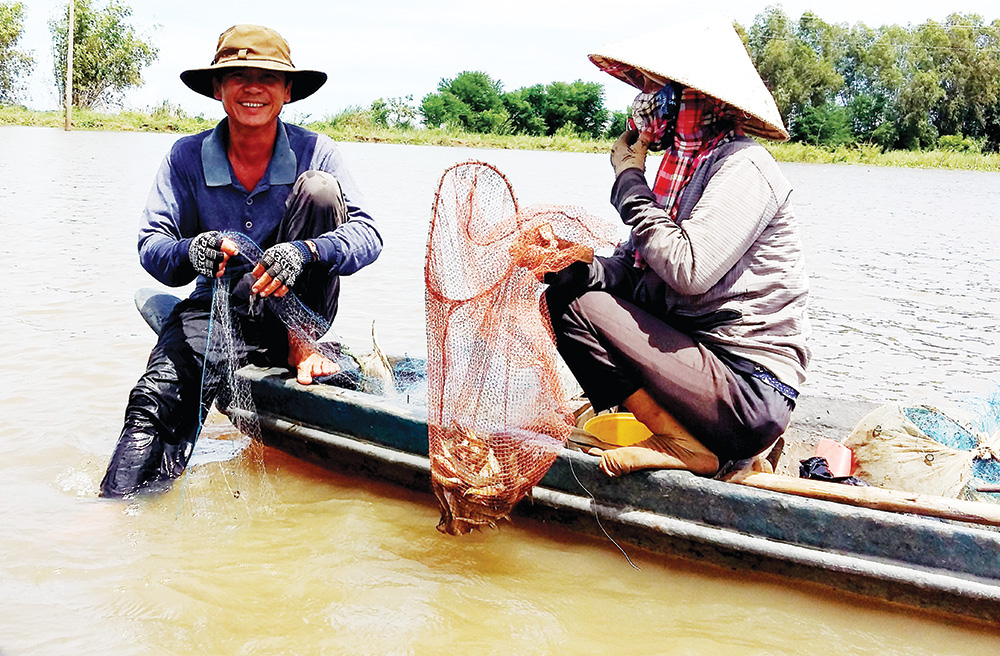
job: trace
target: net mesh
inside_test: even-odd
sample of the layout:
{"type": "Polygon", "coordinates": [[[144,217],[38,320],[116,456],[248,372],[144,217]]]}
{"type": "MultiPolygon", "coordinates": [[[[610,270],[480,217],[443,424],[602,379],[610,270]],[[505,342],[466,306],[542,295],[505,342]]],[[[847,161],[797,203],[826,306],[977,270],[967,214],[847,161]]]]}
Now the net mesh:
{"type": "MultiPolygon", "coordinates": [[[[239,369],[245,365],[250,351],[230,303],[232,288],[239,276],[224,276],[215,280],[200,395],[203,409],[211,407],[206,395],[210,388],[217,386],[215,404],[229,419],[236,430],[227,429],[219,416],[202,416],[198,445],[190,463],[192,467],[213,466],[221,475],[221,484],[250,516],[273,511],[276,494],[267,476],[259,417],[247,379],[238,375],[239,369]]],[[[339,337],[326,319],[310,310],[290,291],[283,297],[251,298],[251,312],[256,304],[265,303],[287,328],[289,337],[334,360],[342,371],[326,380],[354,388],[368,384],[358,362],[341,344],[339,337]]],[[[241,233],[227,232],[222,235],[236,242],[240,252],[239,256],[254,267],[264,254],[256,243],[241,233]]],[[[187,475],[182,488],[181,504],[196,514],[203,514],[207,507],[204,500],[193,493],[187,475]]]]}
{"type": "Polygon", "coordinates": [[[542,477],[564,445],[574,423],[558,373],[556,353],[539,280],[544,273],[559,270],[572,261],[592,259],[595,248],[615,243],[612,225],[579,209],[565,206],[536,206],[521,210],[507,178],[491,164],[466,161],[446,169],[439,183],[432,211],[425,271],[428,351],[427,376],[429,448],[433,488],[441,509],[440,531],[456,535],[509,518],[510,511],[542,477]]]}
{"type": "MultiPolygon", "coordinates": [[[[203,409],[209,406],[205,399],[206,385],[213,377],[218,383],[216,405],[226,413],[236,430],[226,429],[218,416],[203,416],[197,446],[189,467],[211,467],[217,470],[216,486],[222,485],[234,503],[250,517],[274,512],[276,493],[266,473],[263,444],[260,440],[260,425],[248,383],[235,374],[245,359],[246,347],[242,333],[230,307],[229,278],[218,278],[213,288],[212,306],[202,378],[201,405],[203,409]]],[[[207,509],[217,507],[217,503],[208,504],[207,496],[196,493],[206,486],[190,484],[190,477],[185,475],[178,513],[186,506],[193,515],[212,515],[207,509]]]]}

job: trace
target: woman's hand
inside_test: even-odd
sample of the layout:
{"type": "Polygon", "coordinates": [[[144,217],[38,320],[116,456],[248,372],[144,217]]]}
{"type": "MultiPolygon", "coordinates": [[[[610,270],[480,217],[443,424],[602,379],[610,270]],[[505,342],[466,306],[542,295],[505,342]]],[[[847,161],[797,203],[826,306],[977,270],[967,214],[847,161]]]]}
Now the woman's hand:
{"type": "Polygon", "coordinates": [[[614,169],[616,178],[627,169],[634,168],[645,171],[645,159],[650,142],[650,136],[646,131],[640,132],[633,129],[625,131],[612,147],[610,156],[612,165],[614,169]]]}
{"type": "Polygon", "coordinates": [[[528,268],[540,282],[546,273],[558,271],[575,261],[582,260],[588,262],[593,260],[593,249],[572,243],[556,236],[551,225],[546,223],[538,226],[522,230],[508,248],[516,266],[528,268]]]}

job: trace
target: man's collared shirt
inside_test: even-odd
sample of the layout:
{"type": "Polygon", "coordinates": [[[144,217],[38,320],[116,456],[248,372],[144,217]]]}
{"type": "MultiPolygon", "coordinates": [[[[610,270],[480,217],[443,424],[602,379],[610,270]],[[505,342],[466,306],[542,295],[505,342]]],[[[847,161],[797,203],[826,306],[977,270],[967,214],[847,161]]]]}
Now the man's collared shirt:
{"type": "MultiPolygon", "coordinates": [[[[183,286],[197,277],[188,257],[189,243],[196,235],[210,230],[242,232],[264,249],[274,244],[287,199],[298,176],[309,170],[321,170],[334,175],[341,184],[347,205],[349,220],[334,231],[313,239],[321,260],[341,275],[351,274],[375,260],[381,251],[382,240],[374,221],[361,205],[363,201],[335,143],[328,137],[279,121],[273,155],[264,175],[253,190],[246,190],[236,177],[226,153],[228,121],[224,119],[215,129],[179,139],[161,164],[145,207],[139,232],[139,255],[142,266],[159,281],[170,286],[183,286]]],[[[200,276],[192,298],[211,295],[211,281],[200,276]]]]}

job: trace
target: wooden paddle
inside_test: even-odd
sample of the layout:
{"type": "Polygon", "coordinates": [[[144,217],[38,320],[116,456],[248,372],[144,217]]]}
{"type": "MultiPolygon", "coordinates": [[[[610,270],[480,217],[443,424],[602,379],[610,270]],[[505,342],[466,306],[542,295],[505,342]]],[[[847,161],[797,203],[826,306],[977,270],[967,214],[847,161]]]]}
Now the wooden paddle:
{"type": "Polygon", "coordinates": [[[740,472],[726,480],[753,487],[886,511],[908,513],[1000,527],[1000,506],[984,503],[870,487],[861,487],[823,481],[812,480],[759,472],[740,472]]]}

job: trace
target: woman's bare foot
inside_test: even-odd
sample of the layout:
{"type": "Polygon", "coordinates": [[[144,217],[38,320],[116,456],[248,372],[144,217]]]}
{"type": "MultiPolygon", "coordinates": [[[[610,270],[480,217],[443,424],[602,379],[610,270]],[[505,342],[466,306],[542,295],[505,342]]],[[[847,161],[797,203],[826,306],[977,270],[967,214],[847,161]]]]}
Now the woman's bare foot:
{"type": "Polygon", "coordinates": [[[333,361],[312,349],[307,343],[289,335],[289,347],[288,364],[296,369],[298,382],[303,385],[308,385],[312,383],[314,377],[331,375],[339,372],[339,366],[333,361]]]}
{"type": "Polygon", "coordinates": [[[625,400],[624,404],[654,435],[633,445],[602,451],[595,449],[589,453],[601,456],[601,468],[609,477],[621,476],[640,469],[685,469],[697,474],[714,474],[719,468],[718,458],[643,389],[639,389],[625,400]]]}
{"type": "Polygon", "coordinates": [[[612,449],[600,453],[601,460],[600,467],[608,476],[617,477],[642,469],[681,469],[704,475],[714,474],[720,468],[717,457],[696,441],[692,443],[682,438],[660,435],[653,435],[645,440],[629,446],[612,449]]]}

